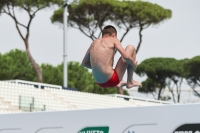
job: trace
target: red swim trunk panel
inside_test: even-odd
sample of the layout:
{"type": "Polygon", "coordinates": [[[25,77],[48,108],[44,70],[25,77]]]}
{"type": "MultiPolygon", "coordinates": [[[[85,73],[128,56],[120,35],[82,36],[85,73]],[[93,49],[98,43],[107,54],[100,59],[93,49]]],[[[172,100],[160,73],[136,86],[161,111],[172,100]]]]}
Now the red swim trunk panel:
{"type": "Polygon", "coordinates": [[[120,81],[117,73],[115,69],[114,72],[112,76],[107,82],[103,83],[97,83],[98,85],[104,88],[109,87],[114,87],[118,85],[120,81]]]}

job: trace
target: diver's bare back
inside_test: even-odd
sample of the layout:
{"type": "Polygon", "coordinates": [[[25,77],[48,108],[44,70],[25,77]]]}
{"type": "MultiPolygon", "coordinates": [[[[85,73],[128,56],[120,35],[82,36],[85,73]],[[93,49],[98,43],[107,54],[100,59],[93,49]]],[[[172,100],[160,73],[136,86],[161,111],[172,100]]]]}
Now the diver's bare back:
{"type": "Polygon", "coordinates": [[[92,72],[95,79],[97,83],[104,83],[110,79],[111,78],[114,71],[113,70],[114,55],[115,51],[114,38],[110,37],[104,37],[106,38],[101,38],[96,40],[91,44],[90,51],[90,61],[92,69],[92,72]]]}

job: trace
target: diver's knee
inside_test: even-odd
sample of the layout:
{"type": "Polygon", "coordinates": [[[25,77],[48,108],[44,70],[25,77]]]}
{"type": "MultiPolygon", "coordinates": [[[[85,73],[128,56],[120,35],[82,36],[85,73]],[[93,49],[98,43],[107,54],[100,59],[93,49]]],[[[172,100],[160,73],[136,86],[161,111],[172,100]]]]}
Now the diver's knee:
{"type": "Polygon", "coordinates": [[[134,50],[136,50],[134,46],[130,44],[128,45],[127,45],[125,49],[130,50],[136,51],[134,50]]]}

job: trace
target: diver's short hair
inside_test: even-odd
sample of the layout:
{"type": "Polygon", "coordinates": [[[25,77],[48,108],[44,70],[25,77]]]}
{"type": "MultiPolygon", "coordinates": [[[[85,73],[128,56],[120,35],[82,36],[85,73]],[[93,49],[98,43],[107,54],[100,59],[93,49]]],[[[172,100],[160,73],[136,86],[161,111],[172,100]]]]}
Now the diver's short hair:
{"type": "Polygon", "coordinates": [[[102,31],[102,36],[106,35],[107,34],[111,36],[113,33],[116,33],[117,36],[117,31],[115,27],[111,25],[108,25],[104,27],[102,31]]]}

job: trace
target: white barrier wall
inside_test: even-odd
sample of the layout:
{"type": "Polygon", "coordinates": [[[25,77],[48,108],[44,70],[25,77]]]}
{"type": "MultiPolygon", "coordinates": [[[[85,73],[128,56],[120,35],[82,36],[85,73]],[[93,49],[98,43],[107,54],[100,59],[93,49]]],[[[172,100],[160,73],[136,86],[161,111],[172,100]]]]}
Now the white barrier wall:
{"type": "Polygon", "coordinates": [[[141,107],[119,108],[108,109],[86,110],[69,111],[51,112],[30,113],[8,114],[0,115],[0,133],[200,133],[200,104],[191,104],[189,105],[171,105],[155,106],[141,107]]]}

